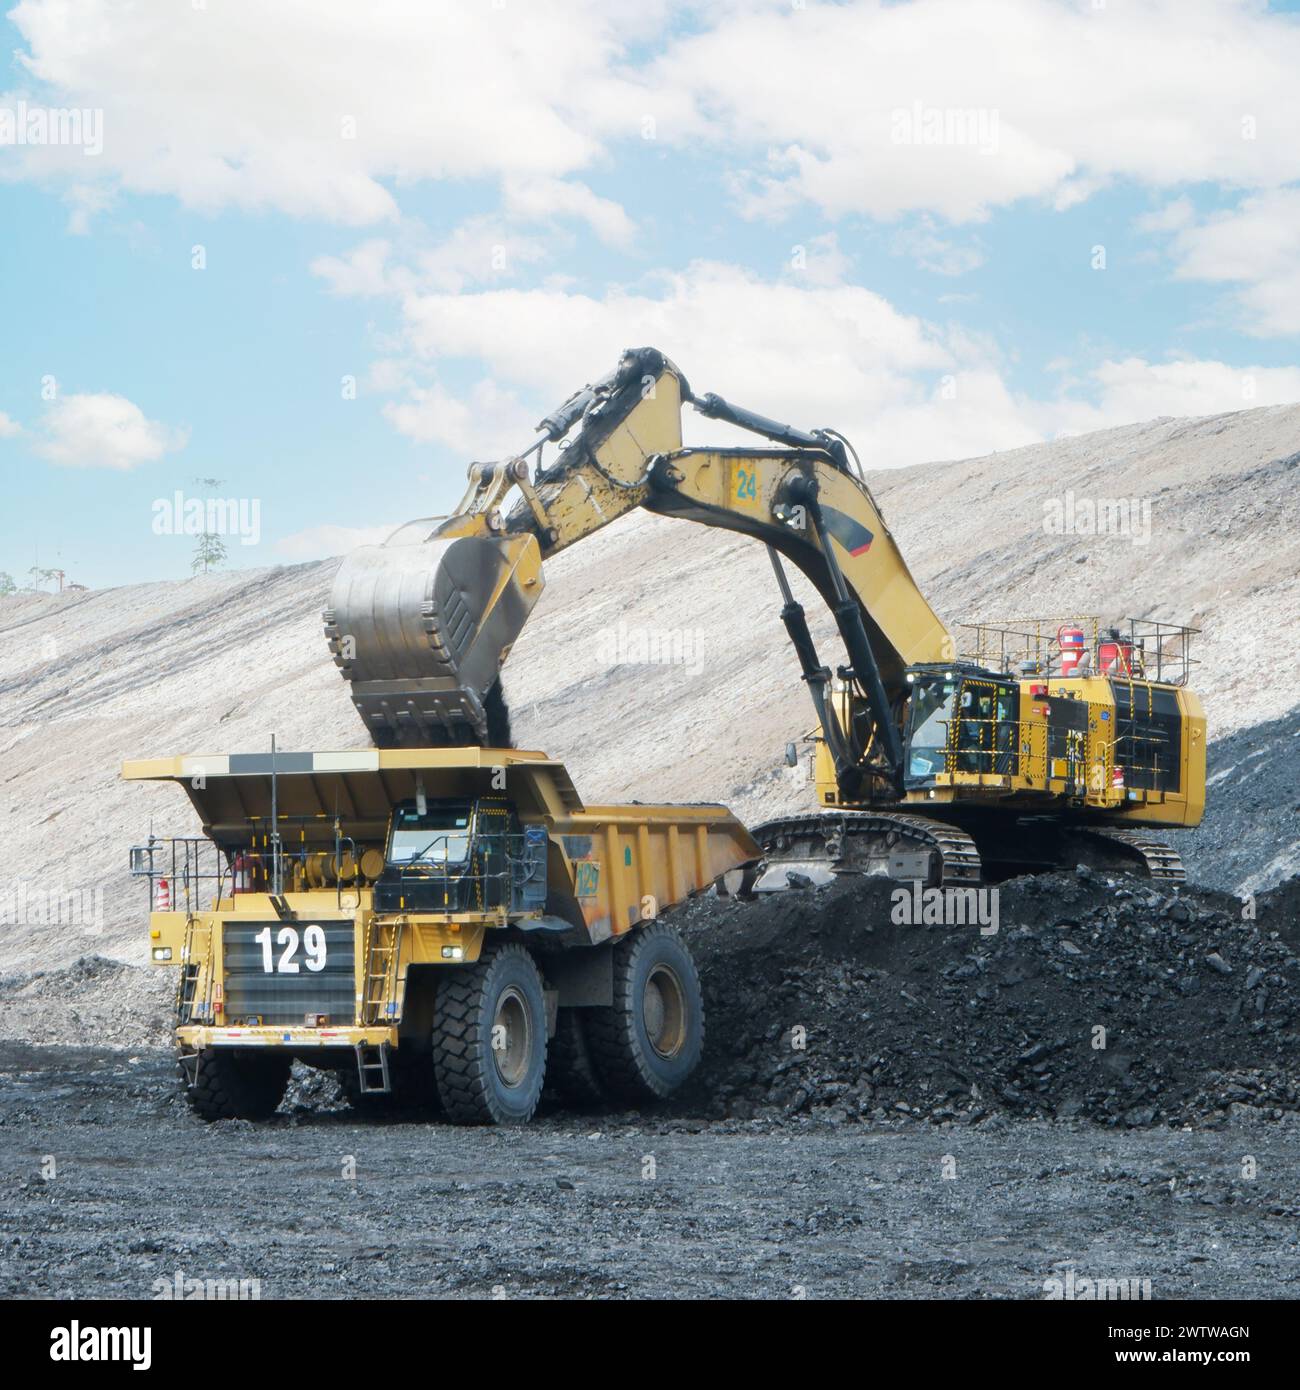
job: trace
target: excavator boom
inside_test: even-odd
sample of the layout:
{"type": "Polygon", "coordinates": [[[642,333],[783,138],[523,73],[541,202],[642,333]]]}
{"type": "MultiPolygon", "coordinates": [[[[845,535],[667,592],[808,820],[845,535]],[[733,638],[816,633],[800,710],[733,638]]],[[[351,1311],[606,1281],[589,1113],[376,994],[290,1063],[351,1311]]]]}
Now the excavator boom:
{"type": "Polygon", "coordinates": [[[410,523],[381,546],[354,551],[339,571],[326,616],[328,641],[377,743],[484,742],[489,691],[542,587],[541,562],[636,508],[748,534],[769,546],[784,600],[783,615],[810,686],[816,711],[847,777],[867,752],[850,730],[838,729],[829,701],[831,673],[816,660],[803,611],[795,601],[781,565],[782,556],[807,574],[836,617],[851,663],[842,673],[862,691],[878,734],[874,756],[886,776],[896,774],[900,753],[894,708],[905,695],[908,666],[951,659],[952,640],[918,589],[843,439],[830,431],[807,433],[706,395],[696,399],[676,365],[653,348],[627,351],[614,373],[578,392],[539,424],[539,436],[520,457],[471,467],[469,489],[456,514],[440,522],[410,523]],[[689,402],[702,414],[764,436],[777,448],[684,449],[680,413],[689,402]],[[540,461],[543,448],[571,436],[547,466],[540,461]],[[517,493],[508,514],[502,504],[517,493]]]}

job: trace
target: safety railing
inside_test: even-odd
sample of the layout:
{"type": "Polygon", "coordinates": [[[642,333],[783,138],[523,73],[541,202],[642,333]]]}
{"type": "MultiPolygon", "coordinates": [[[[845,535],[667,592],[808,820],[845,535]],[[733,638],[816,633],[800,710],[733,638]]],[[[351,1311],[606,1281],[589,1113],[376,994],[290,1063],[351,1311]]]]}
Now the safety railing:
{"type": "Polygon", "coordinates": [[[145,844],[130,849],[130,875],[145,880],[151,910],[194,913],[209,910],[230,893],[232,878],[225,854],[210,840],[200,837],[158,837],[151,835],[145,844]]]}
{"type": "Polygon", "coordinates": [[[1191,640],[1200,630],[1157,620],[1128,618],[1106,625],[1095,615],[979,622],[959,625],[962,637],[961,659],[999,673],[1023,677],[1052,677],[1096,675],[1177,685],[1186,685],[1196,661],[1191,650],[1191,640]]]}

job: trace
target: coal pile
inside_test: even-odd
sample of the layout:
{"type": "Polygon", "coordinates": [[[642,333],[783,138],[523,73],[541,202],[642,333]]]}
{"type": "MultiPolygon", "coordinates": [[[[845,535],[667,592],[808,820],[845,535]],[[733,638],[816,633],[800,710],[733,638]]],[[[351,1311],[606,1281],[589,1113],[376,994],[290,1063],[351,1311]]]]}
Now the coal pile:
{"type": "Polygon", "coordinates": [[[701,969],[707,1014],[706,1058],[681,1103],[697,1115],[743,1119],[807,1117],[839,1123],[907,1116],[974,1124],[999,1115],[1078,1117],[1114,1126],[1222,1123],[1238,1105],[1276,1116],[1300,1108],[1300,877],[1258,897],[1251,921],[1236,898],[1207,890],[1167,888],[1128,878],[1109,879],[1081,870],[1010,881],[999,888],[997,934],[981,935],[979,926],[910,925],[892,922],[892,884],[848,879],[821,891],[793,891],[750,904],[699,898],[675,914],[701,969]]]}

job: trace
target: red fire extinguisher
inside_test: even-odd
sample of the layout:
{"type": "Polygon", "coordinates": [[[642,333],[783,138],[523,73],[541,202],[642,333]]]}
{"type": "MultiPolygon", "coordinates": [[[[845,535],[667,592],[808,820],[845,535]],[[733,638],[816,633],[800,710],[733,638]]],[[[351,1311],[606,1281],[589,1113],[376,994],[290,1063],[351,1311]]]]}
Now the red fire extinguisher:
{"type": "Polygon", "coordinates": [[[1110,640],[1100,644],[1098,651],[1098,663],[1102,673],[1131,677],[1133,673],[1133,664],[1134,648],[1131,642],[1120,640],[1110,640]]]}
{"type": "Polygon", "coordinates": [[[1072,675],[1082,658],[1084,650],[1085,634],[1081,627],[1064,625],[1058,628],[1057,640],[1060,651],[1060,673],[1063,677],[1072,675]]]}
{"type": "Polygon", "coordinates": [[[235,857],[233,867],[233,894],[246,893],[252,891],[252,882],[251,863],[248,855],[241,851],[235,857]]]}

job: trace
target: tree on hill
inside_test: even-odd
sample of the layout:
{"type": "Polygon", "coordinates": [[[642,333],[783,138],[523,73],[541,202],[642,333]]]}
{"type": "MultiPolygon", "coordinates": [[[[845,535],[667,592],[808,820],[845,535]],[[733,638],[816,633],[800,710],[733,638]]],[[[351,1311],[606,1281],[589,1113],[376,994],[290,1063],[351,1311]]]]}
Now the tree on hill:
{"type": "Polygon", "coordinates": [[[192,572],[205,574],[222,563],[227,557],[226,547],[219,535],[205,531],[197,536],[195,553],[191,565],[192,572]]]}

